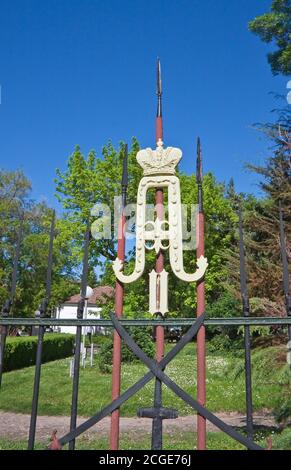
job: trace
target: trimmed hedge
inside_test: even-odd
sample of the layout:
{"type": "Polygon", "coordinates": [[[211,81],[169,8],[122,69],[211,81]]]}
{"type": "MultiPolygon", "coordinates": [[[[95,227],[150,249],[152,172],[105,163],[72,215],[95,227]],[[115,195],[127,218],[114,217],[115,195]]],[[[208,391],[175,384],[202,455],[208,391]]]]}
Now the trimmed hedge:
{"type": "MultiPolygon", "coordinates": [[[[147,329],[143,329],[136,327],[131,327],[126,330],[131,334],[131,335],[134,340],[137,344],[149,357],[153,358],[155,354],[155,348],[153,340],[151,334],[151,330],[147,329]]],[[[112,370],[113,342],[113,334],[105,341],[103,340],[98,356],[98,362],[99,368],[102,373],[110,373],[112,370]]],[[[122,363],[131,363],[138,362],[139,360],[129,347],[128,347],[123,340],[122,345],[122,363]]]]}
{"type": "MultiPolygon", "coordinates": [[[[37,342],[37,336],[31,336],[29,337],[7,337],[4,358],[4,371],[10,371],[34,365],[36,360],[37,342]]],[[[46,333],[43,342],[42,363],[43,363],[71,356],[73,352],[75,336],[70,334],[46,333]]]]}

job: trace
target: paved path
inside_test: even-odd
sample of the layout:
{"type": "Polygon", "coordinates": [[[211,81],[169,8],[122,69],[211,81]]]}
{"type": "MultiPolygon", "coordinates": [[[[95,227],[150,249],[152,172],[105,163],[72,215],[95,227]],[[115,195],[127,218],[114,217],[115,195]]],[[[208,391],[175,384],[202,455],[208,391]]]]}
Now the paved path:
{"type": "MultiPolygon", "coordinates": [[[[20,414],[0,411],[0,437],[15,440],[27,440],[30,419],[30,415],[20,414]]],[[[57,416],[39,416],[37,422],[37,435],[36,439],[39,441],[48,441],[54,429],[56,429],[59,437],[68,432],[70,419],[69,417],[57,416]]],[[[121,431],[129,435],[143,434],[145,436],[151,433],[151,420],[145,418],[121,417],[120,427],[121,431]]],[[[196,431],[196,416],[184,416],[177,419],[164,421],[164,432],[171,434],[176,432],[191,431],[196,431]]],[[[274,419],[269,411],[261,411],[263,412],[254,414],[254,422],[256,426],[272,428],[276,427],[274,419]]],[[[228,413],[217,413],[217,416],[231,425],[237,427],[241,427],[245,426],[245,416],[235,412],[228,413]]],[[[98,434],[99,437],[108,435],[110,424],[110,418],[106,417],[85,433],[84,436],[98,434]]],[[[208,431],[221,431],[215,427],[211,423],[207,422],[207,427],[208,431]]],[[[78,424],[82,423],[86,418],[78,418],[78,424]]]]}

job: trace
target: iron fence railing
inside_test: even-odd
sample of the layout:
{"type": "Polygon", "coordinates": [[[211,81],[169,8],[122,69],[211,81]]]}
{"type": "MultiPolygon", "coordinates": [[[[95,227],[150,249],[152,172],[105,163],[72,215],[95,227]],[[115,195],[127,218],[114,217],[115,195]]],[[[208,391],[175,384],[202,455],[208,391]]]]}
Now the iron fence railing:
{"type": "MultiPolygon", "coordinates": [[[[13,317],[6,318],[0,316],[0,325],[11,326],[19,325],[24,326],[52,326],[56,327],[61,326],[91,326],[113,328],[112,320],[108,319],[67,319],[45,318],[29,318],[13,317]]],[[[273,317],[238,317],[216,318],[205,318],[204,323],[205,326],[238,326],[242,325],[257,326],[284,326],[291,325],[291,317],[273,317]]],[[[123,318],[118,321],[124,326],[141,326],[145,327],[164,326],[164,327],[171,326],[191,326],[195,322],[196,318],[188,317],[190,318],[173,318],[133,319],[127,319],[123,318]]]]}
{"type": "MultiPolygon", "coordinates": [[[[29,436],[28,449],[33,449],[35,441],[41,365],[43,361],[41,357],[43,337],[45,333],[45,327],[76,326],[78,331],[83,327],[96,326],[115,329],[122,339],[135,354],[149,369],[148,373],[108,405],[77,427],[76,419],[79,383],[79,367],[76,367],[72,393],[72,418],[69,432],[58,439],[55,438],[53,448],[60,448],[69,443],[69,449],[75,449],[75,439],[106,416],[112,413],[117,409],[151,380],[159,381],[160,385],[164,384],[202,416],[228,435],[242,444],[248,449],[259,450],[263,448],[253,441],[253,434],[247,437],[220,419],[182,389],[165,374],[166,367],[173,358],[181,351],[184,346],[196,336],[201,326],[236,326],[240,325],[252,327],[257,325],[289,327],[291,323],[291,317],[243,317],[221,318],[207,318],[206,314],[198,318],[119,319],[116,315],[111,314],[109,319],[69,319],[43,318],[26,318],[0,317],[0,327],[4,326],[7,330],[9,326],[21,325],[27,327],[32,326],[41,328],[43,334],[38,335],[38,343],[34,383],[32,394],[32,406],[29,436]],[[166,327],[172,326],[187,327],[189,328],[178,342],[160,362],[150,359],[139,347],[126,330],[126,327],[154,327],[159,325],[166,327]]],[[[164,419],[178,417],[177,411],[163,407],[160,393],[154,407],[143,408],[137,411],[138,416],[145,416],[152,419],[154,424],[152,430],[152,449],[162,449],[162,423],[164,419]]],[[[0,346],[2,369],[4,356],[5,340],[0,346]]],[[[75,349],[75,361],[80,362],[80,353],[77,358],[75,349]]],[[[252,408],[249,417],[252,426],[252,408]]],[[[248,397],[246,392],[246,406],[248,397]]]]}

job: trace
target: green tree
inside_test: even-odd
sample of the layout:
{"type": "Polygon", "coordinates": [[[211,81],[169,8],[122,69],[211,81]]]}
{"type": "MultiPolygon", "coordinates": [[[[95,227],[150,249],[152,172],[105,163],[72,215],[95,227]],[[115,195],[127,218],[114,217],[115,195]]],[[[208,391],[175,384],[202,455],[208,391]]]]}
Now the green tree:
{"type": "Polygon", "coordinates": [[[31,188],[31,183],[25,176],[21,170],[11,171],[0,170],[0,301],[2,306],[7,297],[7,291],[11,274],[12,266],[12,262],[14,255],[20,218],[25,210],[29,205],[29,195],[31,188]]]}
{"type": "MultiPolygon", "coordinates": [[[[23,227],[18,272],[16,294],[12,310],[13,315],[23,315],[28,316],[33,315],[45,293],[45,284],[47,267],[50,227],[52,212],[45,203],[36,203],[30,199],[31,183],[20,170],[12,171],[1,170],[0,175],[0,299],[1,307],[10,295],[12,270],[16,244],[21,219],[23,218],[23,227]]],[[[54,243],[51,308],[64,300],[71,294],[76,292],[76,270],[77,262],[73,263],[72,246],[66,232],[63,228],[64,222],[60,219],[56,219],[56,230],[57,234],[54,243]]]]}
{"type": "MultiPolygon", "coordinates": [[[[63,206],[64,210],[64,224],[68,236],[74,241],[75,249],[74,256],[78,255],[81,262],[85,222],[88,218],[94,205],[99,204],[106,204],[110,209],[112,215],[114,211],[114,197],[121,194],[120,188],[124,147],[122,142],[117,150],[111,143],[103,147],[101,157],[97,157],[94,151],[89,152],[87,159],[82,153],[78,145],[68,160],[67,168],[63,173],[57,168],[56,185],[56,196],[63,206]]],[[[91,243],[90,260],[91,269],[104,262],[104,258],[114,260],[116,256],[116,241],[114,237],[114,220],[112,216],[110,223],[111,227],[111,236],[107,239],[93,239],[91,243]]],[[[129,182],[128,187],[128,201],[134,200],[137,191],[137,187],[141,174],[141,169],[136,163],[135,157],[139,147],[137,141],[133,138],[128,157],[129,182]]]]}
{"type": "MultiPolygon", "coordinates": [[[[281,201],[285,224],[287,251],[290,255],[291,221],[291,185],[290,142],[287,136],[291,136],[291,116],[290,109],[281,110],[277,122],[266,124],[260,128],[270,140],[270,156],[266,158],[265,164],[261,166],[247,165],[250,170],[261,176],[260,188],[265,193],[265,198],[249,207],[245,215],[248,234],[247,242],[250,253],[250,281],[253,296],[264,298],[276,303],[280,306],[281,314],[285,315],[282,286],[282,266],[279,236],[279,201],[281,201]]],[[[264,311],[268,310],[268,304],[266,300],[264,311]]]]}
{"type": "MultiPolygon", "coordinates": [[[[45,295],[45,288],[48,260],[50,229],[52,214],[52,210],[42,203],[34,206],[33,211],[25,213],[24,233],[21,248],[18,272],[18,282],[15,303],[13,307],[13,311],[14,315],[32,316],[39,305],[41,300],[45,295]]],[[[52,281],[51,296],[49,311],[60,304],[79,289],[77,282],[78,278],[75,272],[75,265],[69,261],[74,258],[71,255],[71,244],[69,238],[65,239],[62,229],[62,220],[56,219],[56,235],[54,240],[53,251],[52,281]]]]}
{"type": "MultiPolygon", "coordinates": [[[[257,126],[258,130],[266,135],[270,142],[269,155],[263,165],[246,164],[247,168],[261,177],[259,187],[265,196],[259,199],[251,195],[237,195],[233,198],[240,200],[243,213],[244,225],[244,238],[246,253],[248,276],[248,290],[250,298],[252,312],[258,315],[268,315],[272,314],[279,316],[286,315],[283,292],[283,274],[279,234],[279,200],[281,203],[284,217],[287,249],[288,257],[290,253],[291,223],[291,175],[289,139],[291,130],[290,112],[288,108],[280,111],[276,122],[257,126]]],[[[236,241],[227,253],[227,265],[229,278],[226,287],[235,296],[240,297],[238,232],[236,230],[236,241]]]]}
{"type": "Polygon", "coordinates": [[[269,43],[275,41],[277,48],[275,51],[268,54],[268,61],[274,74],[281,73],[288,76],[291,72],[291,0],[273,0],[272,2],[271,11],[255,18],[255,19],[249,22],[249,29],[256,34],[265,42],[269,43]]]}
{"type": "MultiPolygon", "coordinates": [[[[208,173],[203,178],[204,208],[206,216],[206,245],[205,249],[209,264],[206,275],[206,285],[207,301],[211,303],[217,300],[223,292],[227,271],[224,252],[231,246],[234,235],[234,226],[237,218],[229,202],[224,196],[224,185],[217,183],[212,173],[208,173]]],[[[170,316],[193,317],[196,304],[196,285],[192,283],[185,283],[172,274],[167,250],[164,257],[166,270],[169,274],[169,298],[170,316]]],[[[136,283],[125,285],[124,310],[124,315],[130,317],[140,317],[148,314],[149,293],[148,286],[148,274],[155,265],[155,253],[147,251],[145,273],[136,283]]],[[[181,190],[181,202],[189,207],[197,202],[197,187],[195,175],[180,174],[181,190]]],[[[193,272],[196,268],[196,253],[192,250],[185,250],[184,255],[184,267],[187,272],[193,272]]],[[[102,279],[103,284],[115,285],[115,279],[111,263],[107,261],[104,265],[104,273],[102,279]]],[[[134,265],[134,249],[128,253],[125,268],[128,272],[132,272],[134,265]]],[[[114,307],[114,301],[110,299],[103,310],[103,315],[107,315],[114,307]]],[[[188,210],[188,220],[190,217],[190,210],[188,210]]]]}

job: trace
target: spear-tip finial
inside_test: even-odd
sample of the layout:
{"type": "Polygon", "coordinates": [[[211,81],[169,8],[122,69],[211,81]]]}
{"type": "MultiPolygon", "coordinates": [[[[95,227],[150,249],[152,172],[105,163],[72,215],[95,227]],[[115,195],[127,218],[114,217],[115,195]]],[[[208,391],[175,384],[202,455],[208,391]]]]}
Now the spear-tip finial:
{"type": "Polygon", "coordinates": [[[156,92],[158,96],[161,96],[162,94],[162,88],[161,71],[161,65],[159,57],[157,59],[157,90],[156,92]]]}
{"type": "Polygon", "coordinates": [[[128,185],[128,146],[126,143],[124,147],[123,165],[122,178],[121,185],[124,187],[128,185]]]}
{"type": "Polygon", "coordinates": [[[202,182],[202,161],[201,150],[201,146],[200,137],[198,137],[197,140],[197,150],[196,169],[196,178],[197,184],[201,184],[202,182]]]}
{"type": "Polygon", "coordinates": [[[162,88],[161,69],[161,65],[160,60],[161,59],[157,58],[157,86],[156,93],[158,97],[157,118],[158,117],[162,117],[162,105],[161,100],[162,92],[162,88]]]}

